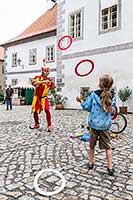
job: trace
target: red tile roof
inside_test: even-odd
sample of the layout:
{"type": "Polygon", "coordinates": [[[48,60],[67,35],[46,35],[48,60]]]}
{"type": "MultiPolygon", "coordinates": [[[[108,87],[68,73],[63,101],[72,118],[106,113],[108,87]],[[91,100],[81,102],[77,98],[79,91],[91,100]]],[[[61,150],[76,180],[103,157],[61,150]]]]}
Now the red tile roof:
{"type": "Polygon", "coordinates": [[[13,42],[27,38],[38,35],[44,33],[50,32],[56,30],[57,20],[57,4],[55,4],[55,6],[51,9],[50,9],[47,11],[34,22],[29,26],[26,30],[16,37],[10,40],[3,44],[13,43],[11,42],[13,42]]]}
{"type": "Polygon", "coordinates": [[[2,47],[0,47],[0,60],[4,60],[4,48],[2,47]]]}

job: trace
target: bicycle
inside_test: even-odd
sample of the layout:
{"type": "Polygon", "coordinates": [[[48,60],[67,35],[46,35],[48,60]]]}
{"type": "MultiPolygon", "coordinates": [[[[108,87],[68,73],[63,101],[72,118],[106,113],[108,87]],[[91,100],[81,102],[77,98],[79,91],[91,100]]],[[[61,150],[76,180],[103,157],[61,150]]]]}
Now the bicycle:
{"type": "MultiPolygon", "coordinates": [[[[117,139],[119,138],[119,134],[123,132],[126,129],[127,125],[127,120],[125,116],[123,114],[119,113],[118,112],[117,105],[114,109],[114,112],[112,114],[112,125],[110,129],[111,133],[112,131],[111,135],[112,139],[117,139]]],[[[72,135],[74,134],[70,134],[69,133],[68,138],[74,139],[75,138],[79,138],[83,141],[88,142],[90,141],[90,128],[88,125],[86,128],[87,128],[87,132],[85,133],[80,133],[76,134],[72,135]]],[[[85,128],[85,125],[83,124],[80,125],[80,126],[82,130],[85,128]]]]}
{"type": "MultiPolygon", "coordinates": [[[[117,106],[115,106],[114,112],[112,114],[112,125],[110,129],[110,131],[114,134],[119,134],[123,132],[126,128],[127,126],[127,120],[125,116],[123,114],[119,113],[118,112],[117,106]]],[[[81,124],[81,125],[82,130],[85,126],[86,125],[81,124]]],[[[87,130],[91,130],[90,129],[87,125],[87,130]]]]}

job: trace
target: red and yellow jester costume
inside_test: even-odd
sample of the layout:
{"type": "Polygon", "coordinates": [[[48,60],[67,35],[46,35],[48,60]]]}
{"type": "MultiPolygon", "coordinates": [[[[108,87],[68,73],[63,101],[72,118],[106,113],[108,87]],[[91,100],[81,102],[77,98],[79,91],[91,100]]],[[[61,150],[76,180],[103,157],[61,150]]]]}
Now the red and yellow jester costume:
{"type": "Polygon", "coordinates": [[[50,71],[49,68],[44,65],[44,67],[42,69],[42,74],[41,76],[37,76],[33,79],[32,83],[34,87],[35,85],[35,90],[33,99],[32,104],[32,111],[34,114],[34,119],[35,123],[33,128],[39,128],[39,118],[38,114],[42,113],[41,112],[41,111],[45,111],[46,115],[46,118],[48,127],[48,131],[51,131],[51,115],[50,111],[48,98],[47,95],[49,91],[55,88],[55,85],[52,79],[47,77],[50,71]]]}

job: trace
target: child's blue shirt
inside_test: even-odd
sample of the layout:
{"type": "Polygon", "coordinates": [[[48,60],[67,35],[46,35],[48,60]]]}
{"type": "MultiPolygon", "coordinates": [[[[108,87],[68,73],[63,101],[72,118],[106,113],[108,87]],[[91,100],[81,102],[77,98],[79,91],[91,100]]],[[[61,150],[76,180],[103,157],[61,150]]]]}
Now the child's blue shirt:
{"type": "MultiPolygon", "coordinates": [[[[107,112],[104,111],[102,106],[100,96],[102,92],[102,90],[99,90],[92,92],[83,103],[81,103],[82,108],[90,113],[88,117],[88,123],[89,127],[98,130],[109,130],[112,124],[112,120],[111,113],[107,112]]],[[[112,96],[112,106],[114,107],[116,105],[114,96],[113,98],[112,96]]]]}

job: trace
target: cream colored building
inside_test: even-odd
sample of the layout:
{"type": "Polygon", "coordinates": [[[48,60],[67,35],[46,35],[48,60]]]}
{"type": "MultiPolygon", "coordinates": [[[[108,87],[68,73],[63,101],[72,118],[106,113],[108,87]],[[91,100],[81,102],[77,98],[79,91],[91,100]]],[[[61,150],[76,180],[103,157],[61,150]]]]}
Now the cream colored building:
{"type": "Polygon", "coordinates": [[[48,67],[49,65],[50,71],[50,77],[56,82],[56,47],[56,23],[57,9],[57,5],[52,4],[55,5],[50,9],[48,10],[28,27],[27,29],[15,38],[14,38],[9,41],[8,41],[2,45],[4,47],[5,51],[5,59],[4,63],[5,77],[5,83],[4,87],[6,88],[8,85],[12,85],[12,86],[18,83],[23,81],[27,83],[31,82],[32,79],[36,76],[41,75],[41,69],[43,65],[43,59],[46,58],[46,63],[48,67]]]}

